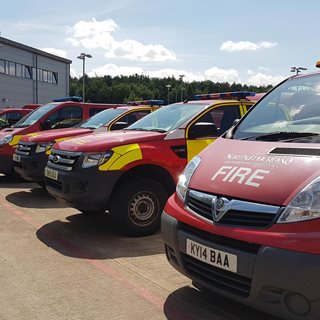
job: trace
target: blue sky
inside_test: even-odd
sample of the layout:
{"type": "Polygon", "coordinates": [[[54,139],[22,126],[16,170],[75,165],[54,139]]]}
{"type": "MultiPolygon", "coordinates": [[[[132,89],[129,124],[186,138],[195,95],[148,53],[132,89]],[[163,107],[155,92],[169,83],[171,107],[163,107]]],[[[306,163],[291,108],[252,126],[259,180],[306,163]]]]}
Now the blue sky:
{"type": "Polygon", "coordinates": [[[320,0],[270,0],[262,2],[250,0],[235,1],[195,0],[105,0],[75,1],[57,0],[48,2],[36,0],[12,0],[1,3],[0,24],[1,36],[72,60],[71,69],[72,76],[82,76],[82,61],[76,58],[82,52],[91,54],[93,59],[86,59],[86,73],[92,76],[141,74],[160,77],[185,75],[184,81],[201,80],[224,81],[260,85],[275,84],[292,74],[290,70],[292,66],[309,68],[307,72],[316,71],[315,64],[320,58],[320,42],[318,41],[320,0]]]}

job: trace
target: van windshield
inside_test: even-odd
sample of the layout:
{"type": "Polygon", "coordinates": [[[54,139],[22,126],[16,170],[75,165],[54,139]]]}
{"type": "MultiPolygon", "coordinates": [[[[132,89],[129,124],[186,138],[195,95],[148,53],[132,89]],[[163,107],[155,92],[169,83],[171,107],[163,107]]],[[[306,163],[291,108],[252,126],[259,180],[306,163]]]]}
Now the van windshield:
{"type": "Polygon", "coordinates": [[[46,114],[50,112],[52,110],[57,107],[57,103],[50,103],[36,109],[24,117],[11,127],[19,128],[23,127],[27,127],[35,123],[40,119],[46,114]]]}
{"type": "Polygon", "coordinates": [[[300,138],[320,134],[320,73],[317,74],[307,75],[288,79],[262,98],[243,119],[237,127],[233,135],[233,139],[276,141],[300,138]]]}
{"type": "Polygon", "coordinates": [[[177,128],[182,124],[187,121],[195,115],[204,108],[204,104],[197,104],[187,103],[183,104],[180,103],[168,105],[157,110],[144,117],[133,124],[126,128],[126,130],[135,130],[154,131],[165,132],[170,131],[177,128]]]}

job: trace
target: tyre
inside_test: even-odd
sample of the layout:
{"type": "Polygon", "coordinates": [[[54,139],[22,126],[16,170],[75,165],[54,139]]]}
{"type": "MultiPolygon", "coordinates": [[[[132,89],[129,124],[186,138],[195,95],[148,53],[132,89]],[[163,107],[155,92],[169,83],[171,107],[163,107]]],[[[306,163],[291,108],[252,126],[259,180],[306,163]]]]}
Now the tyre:
{"type": "Polygon", "coordinates": [[[122,231],[131,236],[144,236],[153,234],[160,228],[161,212],[168,197],[167,193],[162,185],[156,181],[148,178],[132,178],[132,179],[122,184],[114,195],[110,207],[111,216],[113,220],[122,231]]]}

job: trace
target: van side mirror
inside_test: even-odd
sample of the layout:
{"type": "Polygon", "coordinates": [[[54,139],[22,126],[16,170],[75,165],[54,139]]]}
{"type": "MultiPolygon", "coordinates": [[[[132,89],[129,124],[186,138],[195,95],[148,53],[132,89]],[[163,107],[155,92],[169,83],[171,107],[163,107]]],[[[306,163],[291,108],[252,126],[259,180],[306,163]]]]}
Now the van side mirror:
{"type": "Polygon", "coordinates": [[[235,127],[238,123],[239,123],[240,119],[235,119],[233,122],[232,126],[226,131],[225,136],[226,138],[231,139],[233,135],[235,127]]]}
{"type": "Polygon", "coordinates": [[[45,120],[45,121],[41,123],[41,129],[44,130],[48,130],[52,129],[51,121],[49,120],[45,120]]]}
{"type": "Polygon", "coordinates": [[[115,123],[111,126],[111,130],[120,130],[126,128],[129,124],[126,122],[120,122],[120,121],[115,123]]]}
{"type": "Polygon", "coordinates": [[[193,125],[189,131],[189,138],[192,139],[200,138],[205,137],[209,137],[216,136],[218,135],[217,131],[218,132],[216,125],[214,123],[204,122],[199,122],[194,125],[193,125]]]}

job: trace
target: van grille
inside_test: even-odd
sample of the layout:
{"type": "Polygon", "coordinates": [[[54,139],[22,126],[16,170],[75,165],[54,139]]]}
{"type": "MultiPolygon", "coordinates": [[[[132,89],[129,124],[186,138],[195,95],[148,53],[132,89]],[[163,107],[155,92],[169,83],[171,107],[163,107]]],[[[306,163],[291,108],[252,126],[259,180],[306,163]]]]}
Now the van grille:
{"type": "Polygon", "coordinates": [[[188,273],[193,278],[199,279],[216,288],[232,294],[237,295],[241,297],[248,297],[250,293],[252,279],[241,276],[232,272],[221,269],[208,264],[198,260],[188,255],[182,254],[181,256],[185,268],[188,273]]]}
{"type": "Polygon", "coordinates": [[[210,223],[236,227],[259,228],[266,228],[273,224],[278,216],[282,208],[278,206],[267,205],[239,200],[233,199],[230,200],[225,198],[193,190],[188,190],[186,202],[187,210],[210,223]],[[223,199],[227,207],[220,217],[220,214],[218,210],[213,211],[218,199],[223,199]]]}
{"type": "Polygon", "coordinates": [[[60,170],[69,171],[73,170],[76,162],[80,156],[82,152],[72,152],[54,149],[51,150],[51,155],[49,156],[48,167],[60,170]]]}

